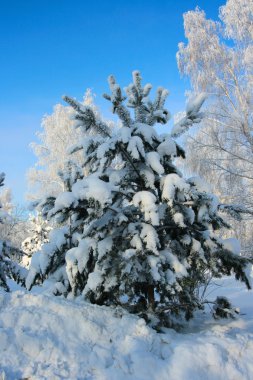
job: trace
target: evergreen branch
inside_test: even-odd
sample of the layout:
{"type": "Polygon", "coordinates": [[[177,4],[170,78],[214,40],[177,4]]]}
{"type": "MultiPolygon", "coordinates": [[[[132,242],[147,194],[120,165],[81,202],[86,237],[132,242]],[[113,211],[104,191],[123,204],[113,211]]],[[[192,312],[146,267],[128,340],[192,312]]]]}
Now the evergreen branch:
{"type": "Polygon", "coordinates": [[[102,136],[107,137],[111,137],[110,135],[108,126],[103,121],[99,120],[98,120],[91,107],[85,106],[84,106],[80,103],[72,98],[64,95],[63,100],[65,100],[77,113],[77,115],[75,115],[75,119],[83,122],[86,129],[88,130],[92,128],[100,133],[102,136]]]}

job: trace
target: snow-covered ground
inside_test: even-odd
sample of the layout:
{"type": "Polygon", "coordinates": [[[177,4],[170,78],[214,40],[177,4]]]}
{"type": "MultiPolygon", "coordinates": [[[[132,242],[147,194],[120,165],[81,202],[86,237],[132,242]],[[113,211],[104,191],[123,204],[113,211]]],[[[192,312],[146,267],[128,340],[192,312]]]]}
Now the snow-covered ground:
{"type": "Polygon", "coordinates": [[[184,332],[178,333],[168,328],[165,334],[159,334],[147,326],[143,320],[117,310],[88,304],[82,301],[75,301],[17,290],[9,294],[0,291],[0,379],[12,380],[29,379],[46,379],[125,380],[129,379],[140,380],[156,379],[161,380],[245,380],[253,380],[253,291],[248,292],[241,284],[229,279],[225,279],[223,288],[216,289],[214,293],[229,295],[231,302],[242,309],[239,319],[214,321],[208,314],[198,315],[184,332]]]}

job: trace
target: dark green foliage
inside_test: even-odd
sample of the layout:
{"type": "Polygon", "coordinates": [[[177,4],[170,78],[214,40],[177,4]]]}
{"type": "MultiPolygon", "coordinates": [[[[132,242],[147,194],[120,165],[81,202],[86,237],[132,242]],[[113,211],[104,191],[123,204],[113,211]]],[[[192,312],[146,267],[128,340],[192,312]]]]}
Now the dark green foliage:
{"type": "Polygon", "coordinates": [[[239,314],[239,310],[233,307],[229,300],[225,297],[217,297],[215,301],[215,303],[213,307],[213,315],[215,319],[224,318],[235,318],[235,316],[239,314]]]}

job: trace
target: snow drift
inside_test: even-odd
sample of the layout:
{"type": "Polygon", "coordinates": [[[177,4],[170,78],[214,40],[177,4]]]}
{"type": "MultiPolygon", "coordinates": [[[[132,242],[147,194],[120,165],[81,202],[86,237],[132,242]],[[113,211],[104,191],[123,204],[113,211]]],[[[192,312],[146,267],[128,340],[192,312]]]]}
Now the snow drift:
{"type": "MultiPolygon", "coordinates": [[[[148,327],[144,321],[121,310],[89,304],[83,301],[73,301],[41,294],[35,294],[18,291],[11,293],[0,292],[0,378],[9,380],[26,379],[41,380],[45,379],[126,380],[130,379],[139,380],[203,380],[227,380],[238,379],[249,380],[253,378],[253,325],[252,316],[253,312],[252,291],[248,292],[242,285],[226,280],[229,285],[228,292],[232,294],[232,302],[241,307],[242,317],[227,321],[213,321],[208,314],[195,318],[184,333],[178,333],[168,328],[164,334],[159,334],[148,327]]],[[[226,289],[222,288],[222,295],[226,289]]]]}

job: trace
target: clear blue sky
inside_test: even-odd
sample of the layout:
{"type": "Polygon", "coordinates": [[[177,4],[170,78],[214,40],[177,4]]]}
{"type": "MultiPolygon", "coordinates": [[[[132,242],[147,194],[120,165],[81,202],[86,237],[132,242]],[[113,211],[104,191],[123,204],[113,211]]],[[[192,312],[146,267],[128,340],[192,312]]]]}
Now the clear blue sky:
{"type": "Polygon", "coordinates": [[[0,102],[0,171],[6,172],[6,185],[11,187],[16,201],[23,203],[26,189],[25,175],[28,168],[33,165],[36,159],[29,148],[29,142],[36,140],[35,132],[39,130],[42,115],[52,112],[52,107],[61,101],[61,95],[67,94],[81,99],[86,87],[92,88],[97,95],[97,102],[108,117],[108,104],[100,97],[107,89],[106,77],[111,73],[115,74],[120,84],[125,85],[131,81],[131,72],[136,69],[141,70],[144,81],[150,82],[155,86],[162,85],[168,88],[171,94],[168,103],[168,108],[173,112],[178,111],[184,107],[184,92],[188,85],[187,81],[179,78],[175,57],[178,42],[184,41],[183,13],[198,6],[206,11],[208,17],[217,19],[218,9],[225,1],[217,0],[116,0],[95,0],[91,1],[79,0],[32,0],[14,1],[1,1],[0,18],[0,46],[1,50],[0,69],[0,81],[1,85],[0,102]]]}

